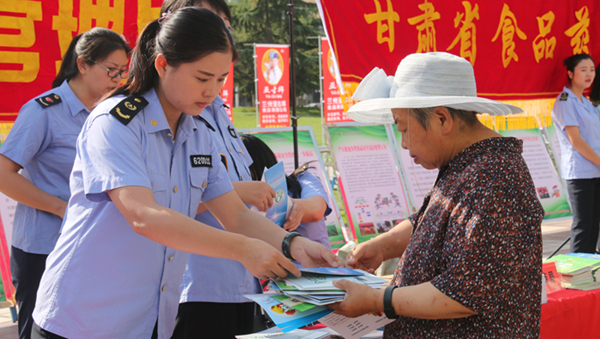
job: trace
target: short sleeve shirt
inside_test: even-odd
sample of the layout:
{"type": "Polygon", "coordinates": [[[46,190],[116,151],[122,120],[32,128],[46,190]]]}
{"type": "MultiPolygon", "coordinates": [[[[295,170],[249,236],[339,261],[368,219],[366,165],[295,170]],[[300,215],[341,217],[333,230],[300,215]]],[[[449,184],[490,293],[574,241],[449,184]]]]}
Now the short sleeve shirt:
{"type": "MultiPolygon", "coordinates": [[[[49,102],[48,107],[32,99],[22,107],[16,120],[6,140],[0,148],[0,153],[23,167],[21,174],[42,191],[66,201],[70,198],[69,179],[75,157],[76,140],[89,113],[87,109],[72,91],[66,80],[60,86],[42,94],[38,98],[50,97],[55,103],[49,102]],[[57,101],[55,95],[62,101],[57,101]]],[[[40,254],[48,254],[54,247],[58,238],[62,219],[54,214],[43,211],[18,203],[15,213],[12,240],[12,246],[29,253],[40,254]]]]}
{"type": "MultiPolygon", "coordinates": [[[[243,294],[255,294],[261,291],[259,281],[240,263],[234,260],[191,254],[188,260],[181,287],[180,302],[201,302],[246,303],[251,301],[243,296],[243,294]]],[[[228,117],[221,98],[217,97],[210,106],[206,107],[196,121],[198,128],[206,130],[217,147],[222,163],[225,167],[232,182],[252,180],[249,170],[252,160],[231,121],[228,117]]],[[[218,229],[223,229],[220,223],[208,210],[196,216],[196,220],[218,229]]]]}
{"type": "Polygon", "coordinates": [[[150,338],[154,328],[158,323],[158,338],[171,338],[179,303],[180,285],[188,255],[153,241],[135,232],[110,199],[107,192],[120,187],[137,186],[151,189],[157,203],[193,218],[200,202],[214,198],[232,190],[232,185],[221,163],[216,147],[205,130],[198,129],[193,117],[184,114],[180,119],[175,141],[155,91],[151,90],[143,95],[149,104],[125,125],[108,113],[123,97],[110,98],[99,105],[89,117],[77,141],[77,153],[70,182],[72,193],[62,231],[55,249],[49,255],[38,292],[33,318],[39,326],[48,331],[69,338],[150,338]]]}
{"type": "Polygon", "coordinates": [[[392,283],[399,286],[411,286],[429,282],[444,294],[478,314],[466,318],[430,320],[402,317],[386,326],[384,338],[538,338],[540,329],[542,244],[541,227],[544,212],[535,192],[533,181],[522,155],[522,141],[512,138],[491,138],[476,143],[466,148],[441,168],[435,185],[425,198],[422,208],[410,218],[414,228],[410,242],[398,265],[392,283]]]}
{"type": "Polygon", "coordinates": [[[561,174],[564,179],[581,179],[600,178],[600,167],[599,167],[587,159],[573,147],[565,130],[566,126],[575,126],[579,128],[580,135],[583,139],[596,153],[600,155],[600,113],[584,95],[580,101],[566,86],[563,91],[557,98],[554,104],[552,112],[552,118],[554,123],[557,127],[557,135],[559,140],[561,151],[561,174]]]}
{"type": "MultiPolygon", "coordinates": [[[[313,196],[318,196],[323,198],[328,206],[323,217],[328,216],[332,211],[328,203],[328,197],[326,192],[318,177],[307,171],[303,172],[304,173],[299,174],[297,178],[301,187],[301,199],[306,199],[313,196]]],[[[302,223],[299,226],[295,231],[299,233],[304,237],[322,244],[328,248],[332,248],[331,247],[324,218],[320,219],[322,220],[316,222],[302,223]]]]}

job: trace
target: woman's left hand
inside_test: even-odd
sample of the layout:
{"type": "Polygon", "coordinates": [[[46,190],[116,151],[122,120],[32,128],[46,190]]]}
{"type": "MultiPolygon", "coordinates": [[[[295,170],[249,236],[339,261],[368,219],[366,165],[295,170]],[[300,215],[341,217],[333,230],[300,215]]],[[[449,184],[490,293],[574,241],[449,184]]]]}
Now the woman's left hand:
{"type": "Polygon", "coordinates": [[[300,224],[305,213],[305,207],[303,203],[303,200],[299,199],[291,199],[293,203],[290,213],[285,222],[283,228],[289,232],[296,230],[300,224]]]}
{"type": "Polygon", "coordinates": [[[379,289],[375,289],[366,285],[357,283],[343,279],[341,280],[334,280],[333,284],[337,287],[346,291],[346,294],[343,301],[328,305],[328,308],[335,310],[335,313],[343,315],[352,318],[371,312],[381,313],[383,301],[383,290],[379,289]],[[381,305],[377,302],[381,300],[381,305]]]}
{"type": "Polygon", "coordinates": [[[344,265],[339,258],[330,250],[321,244],[303,237],[297,236],[292,239],[290,245],[290,252],[293,258],[301,263],[303,267],[340,267],[344,265]]]}

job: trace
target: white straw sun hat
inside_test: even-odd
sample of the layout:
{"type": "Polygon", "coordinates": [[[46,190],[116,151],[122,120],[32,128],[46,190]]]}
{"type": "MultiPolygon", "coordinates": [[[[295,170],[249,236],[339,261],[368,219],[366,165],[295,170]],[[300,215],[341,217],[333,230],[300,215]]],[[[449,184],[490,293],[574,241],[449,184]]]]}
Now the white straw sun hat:
{"type": "Polygon", "coordinates": [[[400,63],[394,76],[387,76],[383,70],[376,67],[360,83],[353,96],[353,100],[360,101],[348,110],[347,115],[355,121],[367,123],[393,123],[391,108],[422,108],[443,106],[455,109],[498,115],[516,114],[524,112],[519,107],[484,98],[477,97],[476,84],[472,65],[465,59],[445,52],[431,52],[411,54],[405,57],[400,63]]]}

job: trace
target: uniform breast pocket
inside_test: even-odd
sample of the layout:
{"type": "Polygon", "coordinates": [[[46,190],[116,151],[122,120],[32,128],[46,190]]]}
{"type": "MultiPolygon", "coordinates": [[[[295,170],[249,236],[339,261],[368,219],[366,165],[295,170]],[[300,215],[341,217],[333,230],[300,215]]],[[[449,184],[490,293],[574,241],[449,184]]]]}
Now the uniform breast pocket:
{"type": "Polygon", "coordinates": [[[189,216],[193,218],[196,214],[199,205],[203,200],[202,198],[207,185],[208,177],[208,167],[200,167],[198,168],[193,168],[189,171],[190,179],[190,197],[189,216]]]}
{"type": "Polygon", "coordinates": [[[237,159],[239,159],[244,163],[238,164],[237,169],[239,173],[240,179],[241,181],[245,181],[252,180],[251,175],[249,171],[249,166],[253,163],[252,159],[243,145],[241,141],[233,140],[231,144],[232,144],[237,156],[237,159]]]}
{"type": "Polygon", "coordinates": [[[167,180],[165,175],[158,174],[154,173],[149,173],[149,177],[151,184],[151,189],[153,193],[156,203],[162,206],[168,207],[167,186],[167,180]]]}

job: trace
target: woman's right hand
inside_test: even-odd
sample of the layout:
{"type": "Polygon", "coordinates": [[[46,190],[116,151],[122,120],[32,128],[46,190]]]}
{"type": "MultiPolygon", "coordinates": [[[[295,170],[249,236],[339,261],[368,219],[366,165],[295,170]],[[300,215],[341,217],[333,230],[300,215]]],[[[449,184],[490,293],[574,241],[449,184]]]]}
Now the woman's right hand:
{"type": "Polygon", "coordinates": [[[361,269],[370,273],[374,273],[375,270],[380,266],[383,261],[383,254],[373,241],[367,241],[359,244],[351,250],[349,254],[347,255],[345,265],[348,267],[361,269]]]}
{"type": "Polygon", "coordinates": [[[236,192],[244,203],[257,207],[259,211],[264,212],[273,205],[273,200],[276,194],[273,188],[267,183],[259,181],[244,181],[240,182],[234,182],[233,184],[236,192]]]}
{"type": "Polygon", "coordinates": [[[247,237],[241,247],[237,249],[238,253],[236,260],[243,264],[246,269],[254,276],[260,279],[271,279],[279,277],[285,277],[290,273],[298,277],[301,275],[299,269],[289,260],[272,246],[263,241],[256,239],[247,237]]]}

